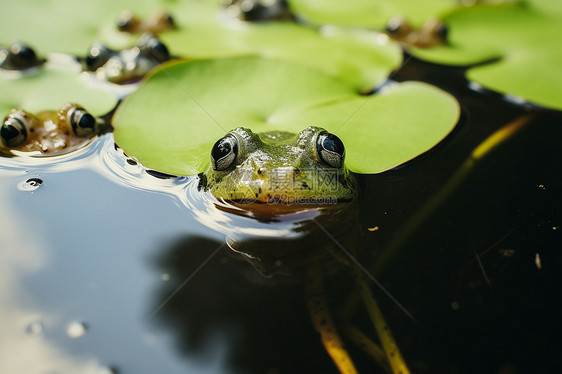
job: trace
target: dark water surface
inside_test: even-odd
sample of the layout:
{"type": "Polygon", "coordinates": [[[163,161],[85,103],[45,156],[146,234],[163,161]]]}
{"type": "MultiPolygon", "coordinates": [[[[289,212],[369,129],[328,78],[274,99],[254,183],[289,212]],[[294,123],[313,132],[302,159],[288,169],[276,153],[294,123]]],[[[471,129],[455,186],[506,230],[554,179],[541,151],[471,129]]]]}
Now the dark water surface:
{"type": "MultiPolygon", "coordinates": [[[[238,260],[224,244],[224,234],[208,227],[189,200],[191,178],[161,179],[148,175],[140,166],[128,164],[107,134],[73,155],[35,160],[2,158],[0,164],[0,373],[337,373],[309,319],[301,276],[262,278],[248,263],[238,260]]],[[[373,290],[412,372],[489,373],[553,372],[561,369],[558,361],[560,324],[562,249],[562,117],[555,113],[544,113],[473,167],[460,186],[407,235],[403,227],[445,186],[474,148],[495,131],[526,112],[496,95],[469,91],[460,69],[438,68],[413,60],[394,78],[398,80],[418,79],[435,84],[456,95],[463,108],[463,119],[455,131],[435,149],[399,168],[377,175],[359,177],[362,191],[354,225],[345,243],[364,266],[376,270],[376,277],[417,320],[413,321],[373,284],[373,290]],[[404,243],[377,269],[377,259],[399,237],[404,243]]],[[[351,266],[341,265],[330,266],[325,282],[327,299],[336,317],[355,289],[351,266]]],[[[349,350],[361,372],[378,372],[377,366],[347,339],[349,350]]],[[[351,315],[351,322],[373,337],[373,330],[360,304],[351,315]]]]}

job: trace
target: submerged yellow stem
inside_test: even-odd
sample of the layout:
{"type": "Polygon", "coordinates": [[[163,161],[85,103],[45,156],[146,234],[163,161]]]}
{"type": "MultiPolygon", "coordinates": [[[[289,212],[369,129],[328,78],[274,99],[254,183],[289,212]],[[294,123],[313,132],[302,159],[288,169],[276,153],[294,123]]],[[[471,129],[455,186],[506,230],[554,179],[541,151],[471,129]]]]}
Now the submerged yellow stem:
{"type": "Polygon", "coordinates": [[[404,227],[400,235],[387,246],[370,269],[373,274],[377,274],[388,262],[391,258],[395,257],[398,252],[411,236],[449,197],[462,183],[474,168],[477,163],[500,145],[510,138],[534,119],[537,113],[531,113],[520,117],[507,125],[496,131],[475,148],[471,154],[443,188],[434,196],[418,211],[411,218],[404,227]]]}
{"type": "Polygon", "coordinates": [[[373,341],[355,326],[350,326],[345,331],[349,338],[368,355],[381,367],[386,371],[384,372],[390,373],[390,367],[389,367],[385,353],[381,347],[373,341]]]}
{"type": "Polygon", "coordinates": [[[405,362],[388,325],[385,320],[381,311],[370,289],[365,281],[362,277],[358,277],[358,281],[361,294],[364,304],[378,335],[386,355],[386,358],[393,374],[409,374],[410,371],[405,362]]]}
{"type": "Polygon", "coordinates": [[[322,342],[326,350],[342,374],[351,374],[358,373],[349,355],[343,346],[342,341],[337,331],[330,312],[327,305],[324,294],[321,270],[317,267],[312,267],[308,272],[308,276],[306,288],[306,299],[310,315],[315,328],[320,333],[322,342]]]}

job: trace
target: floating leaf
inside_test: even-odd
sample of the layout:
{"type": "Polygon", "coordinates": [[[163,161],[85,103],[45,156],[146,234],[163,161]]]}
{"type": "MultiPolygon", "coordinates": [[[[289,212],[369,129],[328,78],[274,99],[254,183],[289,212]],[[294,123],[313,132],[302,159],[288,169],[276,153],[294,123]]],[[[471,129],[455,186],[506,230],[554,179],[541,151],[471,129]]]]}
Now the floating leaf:
{"type": "MultiPolygon", "coordinates": [[[[415,56],[432,62],[456,65],[465,65],[484,62],[488,63],[470,68],[467,73],[468,79],[492,90],[521,97],[537,104],[562,110],[562,76],[559,71],[562,64],[562,50],[560,46],[560,36],[562,32],[562,20],[556,17],[557,13],[550,15],[528,5],[527,7],[512,6],[478,7],[461,9],[451,13],[444,20],[449,28],[449,45],[425,50],[421,49],[411,49],[415,56]]],[[[553,7],[540,9],[557,9],[553,7]]]]}
{"type": "Polygon", "coordinates": [[[201,17],[206,10],[217,8],[213,1],[189,1],[181,2],[161,0],[122,0],[118,1],[108,0],[84,1],[52,0],[7,1],[2,7],[4,16],[0,26],[0,45],[9,45],[15,41],[21,41],[29,44],[41,53],[56,52],[67,53],[77,55],[84,55],[91,44],[97,41],[103,41],[117,48],[127,47],[134,38],[124,33],[117,32],[115,27],[118,16],[125,10],[130,10],[142,17],[147,17],[157,11],[166,10],[181,18],[185,17],[190,18],[197,16],[201,17]]]}
{"type": "Polygon", "coordinates": [[[229,59],[172,63],[154,74],[120,106],[114,118],[115,138],[124,151],[147,167],[171,174],[190,175],[204,171],[209,161],[209,153],[214,142],[235,127],[249,127],[255,132],[278,130],[297,132],[311,125],[323,127],[342,136],[348,150],[348,164],[353,171],[363,173],[379,172],[411,159],[439,142],[456,124],[459,113],[458,104],[452,97],[432,86],[421,83],[409,83],[397,84],[374,96],[358,96],[353,86],[313,69],[277,61],[254,58],[229,59]]]}
{"type": "Polygon", "coordinates": [[[95,115],[104,115],[114,108],[117,103],[117,99],[112,93],[93,87],[89,87],[79,73],[70,69],[44,67],[39,69],[37,73],[14,79],[0,78],[0,115],[4,116],[13,108],[18,108],[33,112],[45,110],[56,110],[65,103],[70,102],[79,104],[95,115]]]}
{"type": "Polygon", "coordinates": [[[167,33],[162,36],[163,41],[173,47],[174,52],[187,57],[212,58],[229,56],[256,55],[288,61],[320,69],[329,74],[347,80],[356,86],[359,91],[372,89],[384,81],[392,70],[398,67],[402,60],[401,48],[396,44],[388,42],[387,38],[377,38],[380,34],[362,30],[349,31],[334,27],[317,30],[290,22],[275,22],[254,24],[231,21],[229,22],[203,24],[198,23],[194,25],[184,24],[180,30],[167,33]]]}
{"type": "Polygon", "coordinates": [[[419,26],[424,23],[427,19],[439,16],[441,13],[454,7],[455,3],[450,0],[396,0],[390,1],[378,0],[361,0],[333,1],[329,2],[320,0],[289,0],[292,11],[313,23],[321,24],[358,25],[381,28],[387,23],[389,19],[395,16],[403,16],[410,22],[415,25],[419,26]]]}

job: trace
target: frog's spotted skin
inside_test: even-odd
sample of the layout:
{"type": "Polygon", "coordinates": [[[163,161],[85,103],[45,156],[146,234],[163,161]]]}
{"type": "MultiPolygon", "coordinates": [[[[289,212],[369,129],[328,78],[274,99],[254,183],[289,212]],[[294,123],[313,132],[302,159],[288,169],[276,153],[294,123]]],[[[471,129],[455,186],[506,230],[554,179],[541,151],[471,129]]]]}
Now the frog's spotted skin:
{"type": "Polygon", "coordinates": [[[408,23],[404,18],[398,16],[389,20],[385,28],[385,32],[393,39],[408,45],[422,48],[426,48],[438,45],[443,45],[447,43],[447,29],[441,20],[433,19],[429,19],[419,28],[415,28],[408,23]]]}
{"type": "Polygon", "coordinates": [[[100,43],[96,43],[91,47],[87,57],[84,59],[83,63],[85,70],[93,72],[98,79],[120,84],[124,84],[134,82],[139,80],[157,65],[170,59],[168,48],[154,36],[150,34],[143,34],[138,40],[135,47],[117,52],[100,43]]]}
{"type": "Polygon", "coordinates": [[[14,43],[8,48],[0,48],[0,69],[12,71],[19,71],[33,68],[43,64],[45,60],[38,58],[34,50],[30,47],[21,43],[14,43]]]}
{"type": "Polygon", "coordinates": [[[137,17],[130,11],[124,11],[119,17],[117,21],[117,28],[119,31],[134,34],[139,33],[149,33],[155,35],[165,31],[175,29],[176,27],[174,20],[170,13],[164,12],[155,13],[153,16],[142,20],[137,17]]]}
{"type": "Polygon", "coordinates": [[[355,179],[344,165],[345,152],[341,141],[335,136],[318,127],[309,127],[297,134],[282,132],[266,132],[257,134],[248,129],[238,128],[232,131],[216,143],[211,153],[211,165],[202,178],[201,187],[210,192],[219,200],[247,203],[316,204],[326,204],[350,201],[356,197],[357,191],[355,179]]]}
{"type": "Polygon", "coordinates": [[[290,10],[286,0],[224,0],[224,6],[230,16],[239,18],[244,21],[255,22],[287,20],[295,19],[290,10]]]}
{"type": "Polygon", "coordinates": [[[29,152],[40,152],[44,154],[57,154],[66,153],[82,145],[95,135],[101,132],[101,122],[95,118],[79,105],[68,103],[63,106],[57,111],[45,111],[33,114],[21,109],[14,109],[5,117],[0,130],[0,154],[10,155],[12,151],[29,152]]]}

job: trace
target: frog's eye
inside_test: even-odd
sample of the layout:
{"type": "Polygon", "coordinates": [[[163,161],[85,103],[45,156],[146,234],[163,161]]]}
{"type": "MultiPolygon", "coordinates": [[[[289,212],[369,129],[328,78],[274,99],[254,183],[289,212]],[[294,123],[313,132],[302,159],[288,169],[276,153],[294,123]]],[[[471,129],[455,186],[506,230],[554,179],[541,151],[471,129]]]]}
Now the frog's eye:
{"type": "Polygon", "coordinates": [[[115,52],[110,49],[106,46],[100,43],[95,43],[91,48],[88,55],[85,60],[86,69],[90,71],[95,71],[106,63],[115,52]]]}
{"type": "Polygon", "coordinates": [[[22,69],[31,67],[37,64],[37,58],[36,54],[33,49],[28,46],[18,43],[14,43],[10,48],[12,64],[18,69],[22,69]]]}
{"type": "Polygon", "coordinates": [[[169,52],[166,46],[151,34],[145,34],[139,38],[138,45],[141,50],[149,57],[153,59],[158,62],[163,62],[169,60],[170,58],[169,52]]]}
{"type": "Polygon", "coordinates": [[[447,26],[444,23],[440,22],[435,31],[436,35],[442,39],[444,41],[446,41],[447,40],[448,30],[447,26]]]}
{"type": "Polygon", "coordinates": [[[0,130],[0,139],[3,146],[8,147],[15,147],[20,145],[26,140],[27,136],[27,130],[25,124],[26,119],[22,116],[20,116],[16,113],[7,117],[6,118],[0,130]]]}
{"type": "Polygon", "coordinates": [[[387,23],[385,27],[385,32],[389,34],[390,35],[400,35],[405,33],[408,31],[409,27],[405,19],[401,17],[395,17],[390,19],[387,23]]]}
{"type": "Polygon", "coordinates": [[[214,171],[221,171],[225,170],[231,166],[235,161],[237,157],[238,153],[238,141],[236,137],[232,135],[227,135],[221,139],[216,142],[212,149],[211,154],[211,159],[214,171]]]}
{"type": "Polygon", "coordinates": [[[73,130],[76,135],[81,136],[88,136],[93,135],[96,131],[96,126],[97,122],[95,118],[90,114],[83,109],[79,107],[73,107],[68,113],[67,117],[73,130]]]}
{"type": "Polygon", "coordinates": [[[131,30],[134,22],[135,20],[134,16],[131,12],[127,11],[125,11],[118,17],[117,22],[117,27],[119,31],[123,31],[125,32],[131,30]]]}
{"type": "Polygon", "coordinates": [[[335,168],[339,168],[343,166],[345,155],[345,149],[343,143],[336,135],[323,131],[318,136],[316,142],[317,151],[320,158],[327,165],[335,168]]]}

